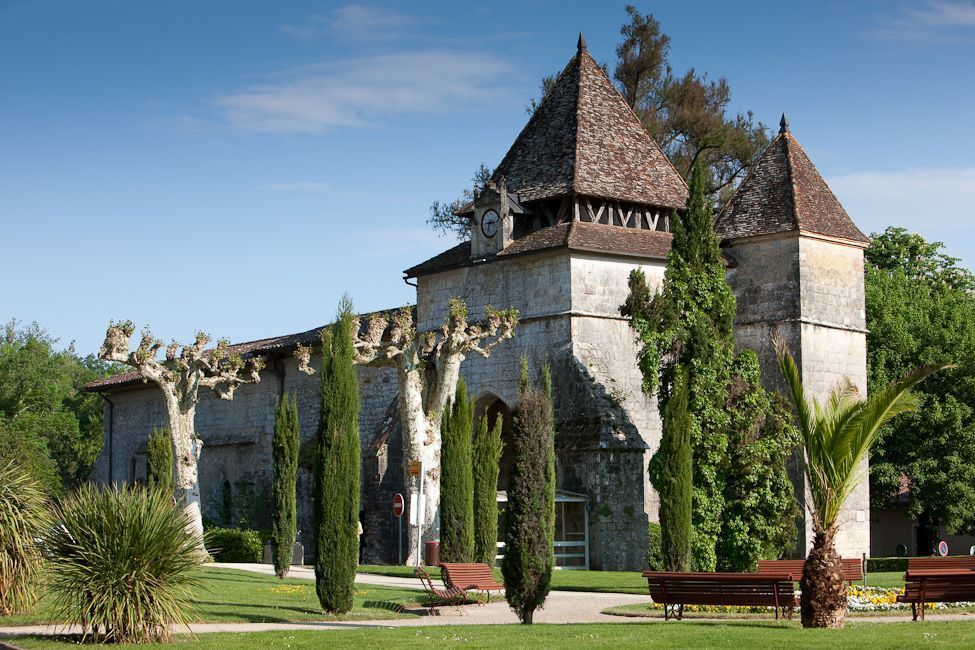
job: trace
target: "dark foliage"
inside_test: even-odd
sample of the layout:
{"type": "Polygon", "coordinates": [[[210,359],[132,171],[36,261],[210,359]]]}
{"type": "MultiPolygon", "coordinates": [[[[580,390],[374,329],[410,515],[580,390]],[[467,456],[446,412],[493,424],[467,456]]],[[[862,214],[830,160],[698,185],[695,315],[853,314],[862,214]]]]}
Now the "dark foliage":
{"type": "Polygon", "coordinates": [[[523,624],[532,624],[534,611],[543,605],[549,590],[554,562],[553,534],[554,508],[550,495],[555,488],[549,484],[554,480],[549,469],[554,459],[554,443],[551,418],[552,408],[548,393],[544,388],[525,387],[523,382],[515,415],[511,470],[506,517],[505,557],[502,566],[506,588],[505,593],[508,602],[523,624]]]}
{"type": "Polygon", "coordinates": [[[359,546],[358,528],[360,485],[360,456],[358,418],[360,408],[358,379],[354,363],[354,347],[353,316],[351,304],[346,298],[341,305],[337,322],[322,333],[322,400],[313,488],[316,555],[315,573],[317,594],[324,610],[333,613],[347,613],[353,606],[354,582],[359,546]]]}
{"type": "Polygon", "coordinates": [[[272,446],[274,473],[272,485],[272,531],[271,535],[272,559],[276,575],[283,579],[289,571],[293,555],[293,549],[296,537],[296,487],[300,433],[296,398],[291,398],[286,394],[282,396],[276,411],[275,430],[272,446]]]}
{"type": "Polygon", "coordinates": [[[171,494],[173,489],[173,450],[170,432],[168,428],[153,429],[147,445],[146,463],[147,483],[150,489],[159,489],[171,494]]]}
{"type": "Polygon", "coordinates": [[[442,423],[440,506],[441,525],[440,540],[441,562],[471,562],[474,554],[474,490],[472,444],[473,405],[468,397],[465,383],[462,378],[458,383],[453,402],[445,410],[442,423]]]}
{"type": "Polygon", "coordinates": [[[663,412],[663,432],[660,447],[651,460],[649,469],[651,481],[660,496],[661,548],[665,570],[684,572],[689,570],[692,532],[691,517],[692,487],[692,456],[690,440],[690,417],[688,411],[689,388],[686,373],[678,369],[672,393],[663,412]]]}
{"type": "Polygon", "coordinates": [[[503,446],[502,435],[503,418],[499,415],[490,429],[486,413],[480,420],[473,450],[474,510],[474,562],[485,563],[493,567],[497,555],[498,523],[497,490],[498,486],[499,466],[503,446]]]}

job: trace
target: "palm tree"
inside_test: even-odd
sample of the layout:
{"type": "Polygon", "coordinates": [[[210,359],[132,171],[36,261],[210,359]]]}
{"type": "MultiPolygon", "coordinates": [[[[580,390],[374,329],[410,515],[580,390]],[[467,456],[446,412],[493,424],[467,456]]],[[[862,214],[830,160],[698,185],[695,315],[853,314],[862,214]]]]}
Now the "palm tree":
{"type": "Polygon", "coordinates": [[[939,364],[920,367],[864,399],[849,379],[830,393],[824,403],[807,401],[795,361],[782,341],[776,341],[776,352],[780,368],[790,388],[804,447],[805,472],[811,501],[809,505],[814,535],[812,548],[807,558],[801,581],[801,619],[804,627],[843,627],[846,613],[846,590],[840,558],[834,544],[838,528],[838,516],[845,501],[863,477],[861,468],[883,425],[899,414],[916,410],[920,400],[909,390],[931,374],[951,365],[939,364]]]}

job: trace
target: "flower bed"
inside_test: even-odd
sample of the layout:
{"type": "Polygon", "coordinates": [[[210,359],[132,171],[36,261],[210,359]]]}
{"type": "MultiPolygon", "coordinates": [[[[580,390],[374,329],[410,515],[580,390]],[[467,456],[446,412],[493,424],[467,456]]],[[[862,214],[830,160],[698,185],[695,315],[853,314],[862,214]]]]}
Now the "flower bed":
{"type": "MultiPolygon", "coordinates": [[[[910,610],[910,604],[897,602],[897,596],[904,593],[904,588],[865,587],[854,584],[849,588],[847,598],[848,612],[866,612],[904,610],[910,610]]],[[[774,609],[770,607],[753,607],[710,605],[686,605],[683,611],[690,612],[721,613],[770,613],[774,609]]],[[[970,608],[975,607],[975,602],[956,602],[954,603],[927,603],[926,608],[933,609],[970,608]]],[[[651,609],[663,610],[663,604],[651,603],[651,609]]],[[[797,591],[797,597],[801,593],[797,591]]]]}

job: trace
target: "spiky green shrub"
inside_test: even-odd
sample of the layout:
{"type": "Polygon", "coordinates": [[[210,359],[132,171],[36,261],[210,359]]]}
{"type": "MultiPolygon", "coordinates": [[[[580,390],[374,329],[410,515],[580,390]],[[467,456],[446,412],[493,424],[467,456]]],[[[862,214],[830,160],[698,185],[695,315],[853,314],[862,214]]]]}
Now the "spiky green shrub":
{"type": "Polygon", "coordinates": [[[34,604],[42,560],[35,541],[45,529],[48,519],[46,495],[39,482],[35,480],[14,461],[9,461],[0,466],[0,617],[28,609],[34,604]]]}
{"type": "Polygon", "coordinates": [[[473,448],[474,514],[474,562],[485,563],[493,567],[497,553],[498,523],[497,489],[500,460],[503,446],[502,435],[503,418],[499,415],[490,429],[486,413],[480,420],[473,448]]]}
{"type": "Polygon", "coordinates": [[[333,613],[347,613],[353,606],[354,583],[359,547],[358,527],[360,484],[360,454],[358,424],[360,405],[357,373],[354,364],[353,332],[354,321],[350,302],[346,299],[341,303],[337,322],[322,333],[322,397],[313,488],[316,555],[315,571],[317,595],[324,610],[333,613]]]}
{"type": "Polygon", "coordinates": [[[512,469],[508,489],[508,502],[506,517],[505,555],[502,563],[507,601],[523,624],[532,624],[534,611],[543,605],[549,591],[554,563],[553,531],[554,502],[550,504],[551,482],[554,478],[549,470],[554,452],[551,418],[552,410],[547,390],[527,386],[527,372],[523,369],[519,401],[514,417],[514,431],[512,447],[512,469]]]}
{"type": "Polygon", "coordinates": [[[153,430],[148,442],[146,462],[147,466],[147,483],[150,488],[159,489],[172,494],[173,464],[173,456],[171,436],[168,428],[160,428],[153,430]]]}
{"type": "Polygon", "coordinates": [[[441,524],[440,543],[440,561],[464,563],[472,561],[474,550],[474,500],[472,446],[473,406],[468,397],[465,382],[461,379],[458,383],[452,404],[445,409],[442,426],[440,505],[441,524]]]}
{"type": "Polygon", "coordinates": [[[660,447],[651,460],[649,470],[651,482],[659,495],[660,501],[661,546],[664,566],[669,571],[689,571],[691,549],[692,459],[688,405],[688,382],[686,372],[679,368],[676,373],[675,384],[663,413],[663,431],[660,447]]]}
{"type": "Polygon", "coordinates": [[[104,642],[127,643],[169,639],[171,625],[187,625],[190,613],[190,588],[199,584],[192,574],[204,558],[199,552],[200,541],[187,532],[191,524],[190,516],[167,493],[138,486],[128,488],[84,486],[53,509],[54,522],[44,542],[44,551],[49,563],[48,586],[60,618],[66,623],[81,626],[87,639],[104,642]]]}
{"type": "Polygon", "coordinates": [[[289,571],[293,555],[293,549],[296,537],[296,486],[300,440],[300,433],[296,399],[284,394],[281,399],[276,411],[275,430],[272,446],[274,473],[272,485],[272,562],[277,576],[283,579],[289,571]]]}

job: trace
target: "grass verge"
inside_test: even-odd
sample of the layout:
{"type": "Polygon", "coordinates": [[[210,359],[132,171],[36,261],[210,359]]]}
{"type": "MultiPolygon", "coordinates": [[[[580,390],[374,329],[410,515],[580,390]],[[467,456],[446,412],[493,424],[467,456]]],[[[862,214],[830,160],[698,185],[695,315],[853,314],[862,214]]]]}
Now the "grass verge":
{"type": "MultiPolygon", "coordinates": [[[[403,607],[414,607],[422,596],[420,592],[390,587],[356,584],[353,610],[343,615],[330,615],[322,612],[317,598],[314,581],[299,579],[279,580],[275,577],[243,571],[208,567],[198,572],[203,586],[192,591],[193,622],[276,622],[381,620],[411,617],[415,615],[402,612],[403,607]]],[[[0,618],[0,626],[32,625],[59,622],[56,616],[53,600],[44,593],[33,613],[0,618]]]]}
{"type": "MultiPolygon", "coordinates": [[[[390,647],[401,648],[485,648],[489,647],[522,648],[590,647],[595,648],[684,648],[748,648],[752,650],[783,647],[834,650],[839,647],[878,648],[975,648],[975,627],[969,622],[929,622],[922,624],[851,623],[839,630],[803,629],[796,623],[755,622],[735,623],[682,621],[667,624],[657,623],[568,625],[531,625],[450,626],[384,629],[359,629],[320,631],[289,631],[235,634],[226,633],[198,635],[195,640],[185,636],[171,644],[154,644],[153,648],[180,647],[195,650],[288,648],[298,650],[314,648],[390,647]]],[[[27,650],[58,650],[70,647],[73,641],[20,637],[7,640],[27,650]]]]}

